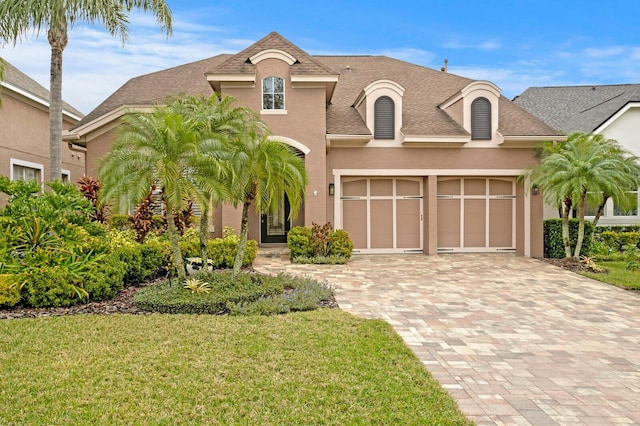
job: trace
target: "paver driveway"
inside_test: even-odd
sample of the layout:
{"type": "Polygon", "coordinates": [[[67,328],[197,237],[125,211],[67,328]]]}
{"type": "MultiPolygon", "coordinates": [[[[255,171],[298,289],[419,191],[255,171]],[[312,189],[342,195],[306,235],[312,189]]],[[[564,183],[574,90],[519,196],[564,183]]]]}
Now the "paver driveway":
{"type": "Polygon", "coordinates": [[[579,276],[537,260],[509,254],[454,254],[435,256],[411,255],[362,255],[352,258],[347,266],[311,265],[292,265],[287,261],[259,256],[254,265],[257,270],[267,272],[287,271],[294,274],[309,274],[335,285],[337,301],[342,309],[362,317],[386,319],[424,363],[431,373],[457,400],[461,409],[478,424],[596,424],[640,424],[640,294],[623,290],[579,276]]]}

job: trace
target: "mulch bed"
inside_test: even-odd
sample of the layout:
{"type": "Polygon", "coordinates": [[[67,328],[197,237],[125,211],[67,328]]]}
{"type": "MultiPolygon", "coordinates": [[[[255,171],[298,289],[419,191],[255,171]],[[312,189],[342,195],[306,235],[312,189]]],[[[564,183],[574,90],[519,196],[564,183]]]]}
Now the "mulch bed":
{"type": "MultiPolygon", "coordinates": [[[[69,307],[47,308],[32,308],[21,306],[0,310],[0,320],[5,319],[34,318],[39,317],[48,317],[70,315],[101,315],[124,314],[146,315],[152,313],[138,308],[133,305],[133,298],[135,293],[147,285],[153,284],[152,282],[145,285],[139,286],[131,286],[124,289],[114,298],[109,300],[88,303],[69,307]]],[[[321,302],[320,308],[337,308],[338,305],[333,295],[330,300],[321,302]]]]}
{"type": "Polygon", "coordinates": [[[607,273],[607,271],[597,271],[587,264],[586,263],[578,262],[570,258],[559,259],[545,258],[538,258],[542,261],[562,268],[574,272],[580,272],[603,273],[607,273]]]}

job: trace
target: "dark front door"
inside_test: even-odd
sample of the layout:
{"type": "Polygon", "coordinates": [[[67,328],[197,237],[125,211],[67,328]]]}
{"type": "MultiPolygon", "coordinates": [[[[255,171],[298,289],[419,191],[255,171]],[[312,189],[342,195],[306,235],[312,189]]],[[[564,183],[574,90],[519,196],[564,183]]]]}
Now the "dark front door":
{"type": "Polygon", "coordinates": [[[287,243],[287,234],[291,226],[289,218],[290,210],[289,202],[285,194],[283,194],[280,201],[277,211],[261,215],[261,243],[287,243]]]}

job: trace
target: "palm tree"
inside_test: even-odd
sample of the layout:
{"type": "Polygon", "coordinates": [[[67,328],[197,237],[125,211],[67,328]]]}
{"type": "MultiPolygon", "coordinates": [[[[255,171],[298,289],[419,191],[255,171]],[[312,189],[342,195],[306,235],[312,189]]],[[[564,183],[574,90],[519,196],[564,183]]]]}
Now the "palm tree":
{"type": "Polygon", "coordinates": [[[215,93],[209,97],[199,96],[187,96],[177,100],[170,105],[173,111],[184,115],[195,121],[201,140],[201,152],[206,153],[199,158],[200,164],[194,164],[194,167],[206,167],[210,174],[216,177],[215,185],[208,185],[209,191],[203,192],[202,197],[204,201],[201,207],[200,236],[200,248],[203,265],[207,264],[208,255],[207,250],[209,210],[218,205],[220,201],[229,198],[228,181],[224,176],[226,171],[223,167],[223,160],[225,156],[225,147],[230,138],[241,137],[246,134],[253,133],[263,134],[267,129],[254,111],[245,107],[231,107],[236,98],[229,96],[220,97],[215,93]]]}
{"type": "Polygon", "coordinates": [[[0,39],[15,43],[22,40],[32,30],[37,36],[44,27],[47,31],[47,36],[51,49],[50,74],[50,105],[49,109],[50,123],[50,182],[61,177],[61,140],[63,116],[62,111],[62,56],[68,42],[68,30],[79,21],[103,25],[112,36],[119,35],[124,43],[128,40],[128,13],[134,8],[150,11],[155,15],[158,23],[167,34],[171,34],[171,13],[165,1],[159,0],[109,0],[105,1],[53,0],[1,0],[0,5],[0,39]]]}
{"type": "Polygon", "coordinates": [[[620,203],[628,202],[627,191],[631,188],[637,188],[640,183],[640,166],[637,159],[624,150],[615,140],[605,138],[601,135],[594,135],[577,132],[568,136],[567,141],[555,144],[546,144],[543,149],[540,163],[525,171],[521,176],[521,180],[528,178],[529,183],[538,185],[544,192],[545,201],[550,204],[562,206],[563,233],[563,241],[566,257],[579,258],[584,237],[585,206],[587,201],[600,206],[608,196],[620,203]],[[569,235],[569,213],[572,208],[576,208],[579,221],[577,243],[572,256],[569,235]]]}
{"type": "Polygon", "coordinates": [[[276,210],[283,193],[288,197],[291,208],[291,218],[296,216],[303,200],[307,181],[307,177],[303,161],[283,143],[269,140],[267,134],[259,135],[254,132],[242,134],[230,139],[228,146],[227,163],[230,168],[230,195],[228,199],[235,207],[242,203],[242,216],[239,248],[234,261],[233,273],[234,277],[238,275],[242,266],[247,241],[249,208],[253,203],[259,213],[276,210]]]}
{"type": "Polygon", "coordinates": [[[110,153],[102,159],[99,169],[99,175],[103,185],[100,202],[118,202],[121,210],[127,209],[129,205],[139,203],[146,197],[152,185],[156,184],[162,189],[166,210],[166,217],[173,259],[180,280],[184,280],[185,276],[184,264],[178,243],[178,236],[173,217],[185,206],[187,200],[194,200],[202,205],[206,202],[204,194],[215,194],[219,187],[218,175],[220,168],[208,150],[218,148],[211,140],[203,142],[198,121],[186,117],[171,106],[156,106],[151,113],[132,113],[123,117],[124,126],[113,145],[110,153]]]}

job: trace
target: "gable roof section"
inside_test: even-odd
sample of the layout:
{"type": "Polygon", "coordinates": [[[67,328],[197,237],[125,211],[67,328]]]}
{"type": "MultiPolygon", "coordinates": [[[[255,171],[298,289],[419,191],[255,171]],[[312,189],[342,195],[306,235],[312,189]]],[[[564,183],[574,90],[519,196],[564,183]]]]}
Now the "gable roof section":
{"type": "Polygon", "coordinates": [[[587,132],[592,132],[596,130],[617,112],[630,102],[640,102],[640,84],[622,84],[616,85],[563,86],[555,87],[531,87],[514,99],[515,103],[547,123],[568,133],[576,131],[587,132]]]}
{"type": "Polygon", "coordinates": [[[194,95],[200,94],[210,96],[213,92],[205,77],[205,72],[223,62],[231,55],[223,54],[217,56],[152,73],[133,78],[128,81],[84,118],[75,128],[85,125],[112,111],[124,106],[145,106],[158,104],[174,96],[184,93],[194,95]]]}
{"type": "MultiPolygon", "coordinates": [[[[410,136],[446,137],[469,137],[469,133],[439,106],[475,80],[382,56],[311,56],[277,33],[273,32],[237,54],[231,55],[221,55],[131,79],[83,119],[75,128],[89,129],[101,116],[113,120],[118,114],[107,115],[130,106],[144,107],[162,102],[171,97],[182,93],[207,95],[213,93],[210,84],[211,76],[250,75],[255,75],[255,65],[248,59],[259,53],[270,50],[282,51],[296,59],[291,66],[291,75],[327,77],[335,89],[327,107],[327,134],[350,136],[372,135],[354,104],[364,88],[375,81],[390,80],[406,88],[403,97],[403,134],[410,136]]],[[[505,136],[561,136],[560,132],[539,120],[504,97],[500,97],[499,114],[499,131],[505,136]]]]}
{"type": "Polygon", "coordinates": [[[238,53],[230,57],[222,63],[210,69],[207,74],[251,74],[255,73],[256,66],[249,61],[249,58],[265,50],[272,49],[280,50],[290,54],[297,60],[291,67],[291,75],[332,75],[331,70],[285,38],[276,32],[271,32],[265,37],[238,53]]]}
{"type": "MultiPolygon", "coordinates": [[[[469,136],[468,132],[444,111],[439,106],[475,80],[382,56],[318,56],[317,58],[332,68],[333,72],[341,74],[331,104],[327,110],[327,134],[361,135],[370,133],[363,119],[352,105],[365,87],[375,81],[385,79],[391,80],[405,88],[403,99],[403,123],[402,132],[406,135],[437,136],[469,136]]],[[[504,97],[500,97],[499,112],[499,131],[505,136],[560,136],[559,132],[520,108],[504,97]]]]}
{"type": "MultiPolygon", "coordinates": [[[[3,79],[0,83],[2,86],[27,96],[39,103],[48,108],[50,100],[50,92],[36,81],[5,60],[0,58],[4,65],[3,79]]],[[[84,116],[84,114],[67,103],[63,101],[63,113],[75,120],[78,120],[84,116]]]]}

